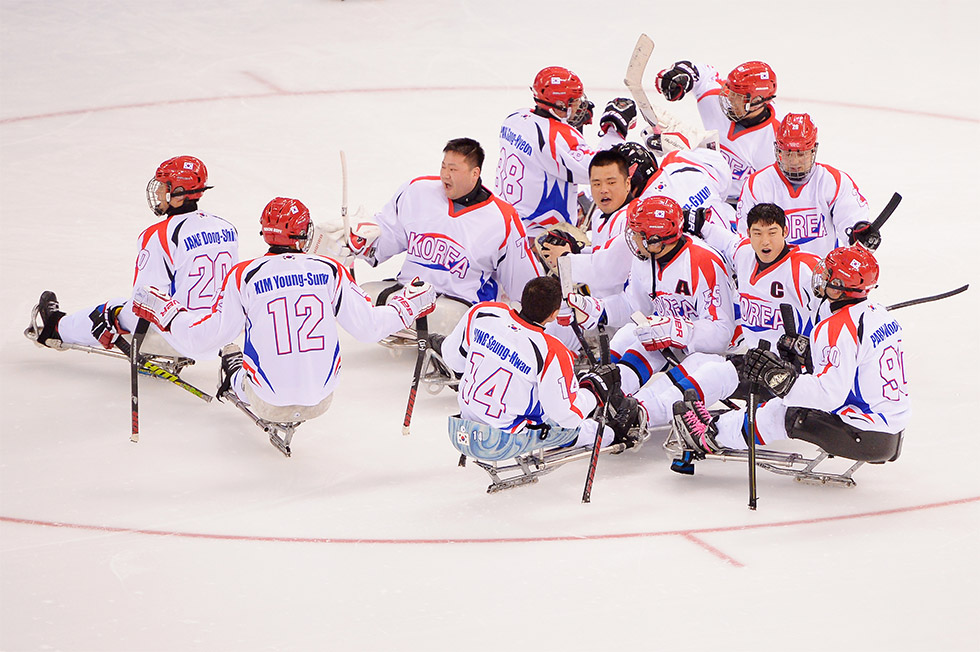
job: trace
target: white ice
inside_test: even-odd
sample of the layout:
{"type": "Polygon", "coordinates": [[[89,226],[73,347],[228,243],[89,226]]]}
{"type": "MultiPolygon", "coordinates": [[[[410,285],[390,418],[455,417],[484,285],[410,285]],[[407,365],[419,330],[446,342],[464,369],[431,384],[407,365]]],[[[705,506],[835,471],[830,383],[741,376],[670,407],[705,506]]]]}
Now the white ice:
{"type": "MultiPolygon", "coordinates": [[[[129,378],[124,364],[107,358],[37,349],[21,335],[39,292],[52,288],[68,311],[128,292],[137,233],[152,221],[144,200],[145,184],[160,160],[186,152],[206,161],[214,186],[201,205],[238,225],[246,257],[262,253],[257,216],[274,195],[297,196],[318,216],[337,214],[340,204],[339,150],[349,157],[351,203],[374,211],[408,178],[437,173],[444,141],[462,135],[478,138],[489,152],[484,179],[492,188],[499,121],[529,101],[528,85],[539,68],[558,64],[577,71],[598,107],[625,91],[621,81],[635,38],[644,30],[658,43],[646,80],[675,59],[694,58],[727,70],[746,59],[766,59],[778,73],[781,109],[810,112],[820,128],[820,159],[851,173],[877,213],[895,190],[905,199],[884,231],[878,299],[887,304],[976,282],[978,110],[978,5],[971,0],[935,2],[583,2],[318,0],[154,3],[0,0],[0,299],[6,308],[0,339],[3,416],[0,440],[0,648],[7,650],[457,650],[748,649],[977,650],[979,481],[975,459],[978,350],[976,292],[900,312],[915,411],[899,462],[860,469],[857,488],[814,487],[760,472],[758,511],[747,510],[745,466],[703,462],[694,478],[672,474],[656,441],[636,453],[600,459],[591,505],[580,504],[586,465],[568,465],[529,487],[487,496],[485,474],[471,466],[460,470],[444,428],[455,395],[420,396],[410,438],[398,432],[414,360],[345,338],[343,383],[328,414],[299,428],[288,460],[230,405],[204,403],[164,382],[142,381],[142,441],[129,443],[129,378]]],[[[218,364],[204,360],[185,372],[188,381],[210,389],[218,364]]],[[[396,267],[358,268],[362,279],[382,278],[396,267]]]]}

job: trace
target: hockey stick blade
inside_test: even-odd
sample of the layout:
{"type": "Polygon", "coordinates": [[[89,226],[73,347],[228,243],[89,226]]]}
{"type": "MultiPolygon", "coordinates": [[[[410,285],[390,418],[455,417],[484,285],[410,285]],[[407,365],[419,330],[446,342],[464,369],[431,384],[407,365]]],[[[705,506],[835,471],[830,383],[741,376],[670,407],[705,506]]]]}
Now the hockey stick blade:
{"type": "Polygon", "coordinates": [[[936,301],[957,295],[964,292],[969,288],[969,283],[958,288],[939,294],[906,301],[890,305],[886,307],[889,311],[930,302],[936,301]]]}
{"type": "Polygon", "coordinates": [[[646,122],[651,126],[656,126],[660,123],[657,114],[642,86],[642,79],[648,62],[654,48],[654,42],[645,34],[640,34],[627,67],[624,83],[636,102],[638,110],[646,122]]]}
{"type": "Polygon", "coordinates": [[[871,225],[868,230],[872,232],[880,230],[881,226],[885,223],[896,209],[902,199],[902,197],[899,193],[895,192],[889,201],[871,225]]]}

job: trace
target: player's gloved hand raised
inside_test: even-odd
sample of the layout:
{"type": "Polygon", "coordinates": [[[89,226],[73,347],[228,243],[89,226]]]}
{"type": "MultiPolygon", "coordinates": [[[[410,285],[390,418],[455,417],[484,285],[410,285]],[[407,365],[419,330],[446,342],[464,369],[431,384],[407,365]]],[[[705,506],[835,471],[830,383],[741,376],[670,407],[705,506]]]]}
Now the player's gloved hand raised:
{"type": "Polygon", "coordinates": [[[859,221],[847,231],[848,239],[848,243],[851,247],[857,242],[870,251],[875,251],[879,246],[881,242],[881,236],[880,231],[871,229],[871,224],[866,221],[859,221]]]}
{"type": "Polygon", "coordinates": [[[683,349],[689,344],[693,329],[693,323],[690,319],[656,315],[644,316],[635,314],[633,318],[636,325],[634,333],[646,350],[657,351],[670,347],[679,349],[683,349]]]}
{"type": "Polygon", "coordinates": [[[115,340],[119,335],[122,329],[118,326],[118,312],[124,307],[120,304],[114,304],[107,303],[96,307],[89,316],[92,323],[91,331],[93,335],[105,349],[109,350],[113,348],[115,340]]]}
{"type": "Polygon", "coordinates": [[[560,314],[557,318],[558,323],[563,326],[570,326],[573,318],[585,329],[592,329],[601,323],[604,324],[606,318],[604,306],[601,300],[591,296],[587,296],[572,292],[567,295],[566,300],[569,306],[573,309],[570,314],[560,314]]]}
{"type": "Polygon", "coordinates": [[[798,377],[798,373],[793,365],[783,360],[774,352],[760,348],[751,349],[745,354],[740,372],[740,380],[750,383],[754,383],[769,389],[776,396],[783,397],[789,392],[798,377]]]}
{"type": "Polygon", "coordinates": [[[137,317],[146,319],[155,325],[162,331],[169,331],[171,323],[177,315],[186,309],[177,301],[164,292],[152,286],[144,286],[136,290],[133,297],[133,311],[137,317]]]}
{"type": "Polygon", "coordinates": [[[694,84],[699,78],[699,73],[697,69],[690,61],[683,60],[675,63],[671,68],[660,71],[657,76],[655,84],[658,91],[669,101],[677,101],[683,98],[685,94],[693,89],[694,84]]]}
{"type": "Polygon", "coordinates": [[[793,336],[782,334],[777,343],[777,349],[782,359],[791,364],[797,369],[805,368],[812,369],[812,364],[810,356],[810,343],[809,338],[805,335],[797,335],[793,336]]]}
{"type": "Polygon", "coordinates": [[[410,284],[388,297],[386,304],[393,307],[398,313],[405,327],[411,326],[416,320],[429,314],[435,309],[437,294],[432,285],[422,281],[417,276],[410,284]]]}
{"type": "Polygon", "coordinates": [[[615,98],[607,104],[599,122],[599,136],[606,134],[610,129],[614,129],[625,139],[630,129],[636,126],[637,118],[637,109],[634,100],[627,98],[615,98]]]}
{"type": "Polygon", "coordinates": [[[381,234],[381,229],[375,221],[364,214],[360,207],[352,218],[350,231],[348,239],[348,248],[355,256],[372,261],[376,247],[375,242],[381,234]]]}

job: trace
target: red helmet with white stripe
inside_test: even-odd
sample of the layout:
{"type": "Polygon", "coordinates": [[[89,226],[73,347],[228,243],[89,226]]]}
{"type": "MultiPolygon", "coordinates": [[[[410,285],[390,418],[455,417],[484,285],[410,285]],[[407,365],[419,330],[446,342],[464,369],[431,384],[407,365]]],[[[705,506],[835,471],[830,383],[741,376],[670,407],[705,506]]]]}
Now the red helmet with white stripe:
{"type": "Polygon", "coordinates": [[[566,118],[574,101],[584,97],[584,87],[579,77],[568,69],[558,66],[549,66],[537,73],[532,86],[535,103],[560,119],[566,118]],[[557,114],[556,110],[562,114],[557,114]]]}
{"type": "Polygon", "coordinates": [[[846,298],[864,298],[877,284],[879,276],[879,266],[872,253],[862,246],[839,247],[828,253],[826,257],[815,266],[812,278],[812,288],[818,297],[827,298],[826,289],[839,290],[846,298]]]}
{"type": "Polygon", "coordinates": [[[276,197],[268,203],[264,209],[260,219],[261,233],[267,244],[271,246],[282,246],[305,251],[309,243],[312,229],[312,224],[309,211],[303,203],[295,199],[276,197]]]}
{"type": "Polygon", "coordinates": [[[645,259],[649,257],[649,252],[638,249],[642,243],[646,247],[671,244],[680,238],[684,221],[682,208],[677,202],[667,196],[653,196],[632,201],[629,205],[627,211],[626,235],[638,258],[645,259]]]}
{"type": "Polygon", "coordinates": [[[817,146],[817,128],[808,114],[795,114],[791,113],[786,115],[777,131],[774,147],[778,167],[787,179],[795,183],[803,183],[809,178],[813,171],[817,146]]]}
{"type": "Polygon", "coordinates": [[[760,61],[750,61],[740,65],[731,71],[723,84],[719,98],[722,108],[728,118],[733,121],[741,120],[751,113],[761,108],[775,97],[777,84],[775,73],[768,64],[760,61]]]}
{"type": "Polygon", "coordinates": [[[207,185],[208,174],[207,169],[201,160],[195,157],[186,155],[172,158],[165,161],[158,166],[154,177],[147,185],[147,200],[152,210],[158,215],[164,215],[170,206],[172,199],[181,198],[185,200],[196,201],[201,197],[204,191],[212,187],[207,185]],[[165,189],[165,195],[161,190],[165,189]]]}

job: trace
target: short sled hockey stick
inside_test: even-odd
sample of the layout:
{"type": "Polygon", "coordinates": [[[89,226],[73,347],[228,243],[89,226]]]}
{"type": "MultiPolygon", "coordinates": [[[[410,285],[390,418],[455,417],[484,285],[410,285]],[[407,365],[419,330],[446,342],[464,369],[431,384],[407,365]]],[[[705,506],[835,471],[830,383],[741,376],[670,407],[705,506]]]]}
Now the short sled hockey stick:
{"type": "MultiPolygon", "coordinates": [[[[143,370],[152,375],[172,383],[207,402],[211,402],[212,396],[181,379],[178,375],[172,373],[154,363],[141,354],[140,359],[140,365],[143,370]]],[[[116,347],[125,355],[130,359],[132,356],[132,349],[130,343],[121,337],[115,340],[116,347]]]]}
{"type": "MultiPolygon", "coordinates": [[[[348,175],[346,154],[344,150],[340,150],[340,156],[342,176],[342,197],[341,214],[344,230],[344,239],[350,239],[350,231],[348,209],[348,175]]],[[[354,265],[352,260],[348,269],[353,279],[354,277],[354,265]]]]}
{"type": "Polygon", "coordinates": [[[416,332],[418,351],[412,384],[410,390],[402,428],[402,435],[406,436],[410,435],[410,426],[414,410],[415,402],[423,368],[427,357],[428,337],[427,316],[421,316],[416,321],[416,332]]]}
{"type": "MultiPolygon", "coordinates": [[[[600,453],[602,435],[604,427],[606,407],[604,406],[602,414],[599,421],[599,425],[590,458],[585,487],[583,492],[582,503],[589,503],[591,499],[591,491],[594,478],[600,453]]],[[[603,325],[599,325],[600,355],[600,361],[603,366],[610,363],[610,353],[608,337],[603,325]]]]}
{"type": "Polygon", "coordinates": [[[149,321],[140,317],[134,332],[130,355],[131,379],[131,420],[132,424],[131,437],[131,442],[138,443],[139,439],[139,400],[138,396],[139,374],[139,349],[146,334],[149,326],[149,321]]]}
{"type": "Polygon", "coordinates": [[[868,231],[873,232],[879,231],[881,227],[889,218],[896,209],[902,199],[902,197],[899,193],[895,192],[889,201],[874,221],[869,227],[868,231]]]}
{"type": "MultiPolygon", "coordinates": [[[[557,263],[559,280],[561,286],[562,300],[567,303],[567,297],[573,292],[573,284],[571,276],[571,259],[566,256],[560,256],[557,263]]],[[[572,317],[570,325],[574,334],[580,343],[591,368],[595,368],[597,364],[595,357],[588,344],[585,338],[581,327],[576,318],[575,308],[570,305],[568,306],[572,311],[572,317]]]]}
{"type": "Polygon", "coordinates": [[[890,311],[907,307],[940,300],[965,292],[969,287],[969,283],[958,288],[939,294],[910,300],[887,306],[886,309],[890,311]]]}

